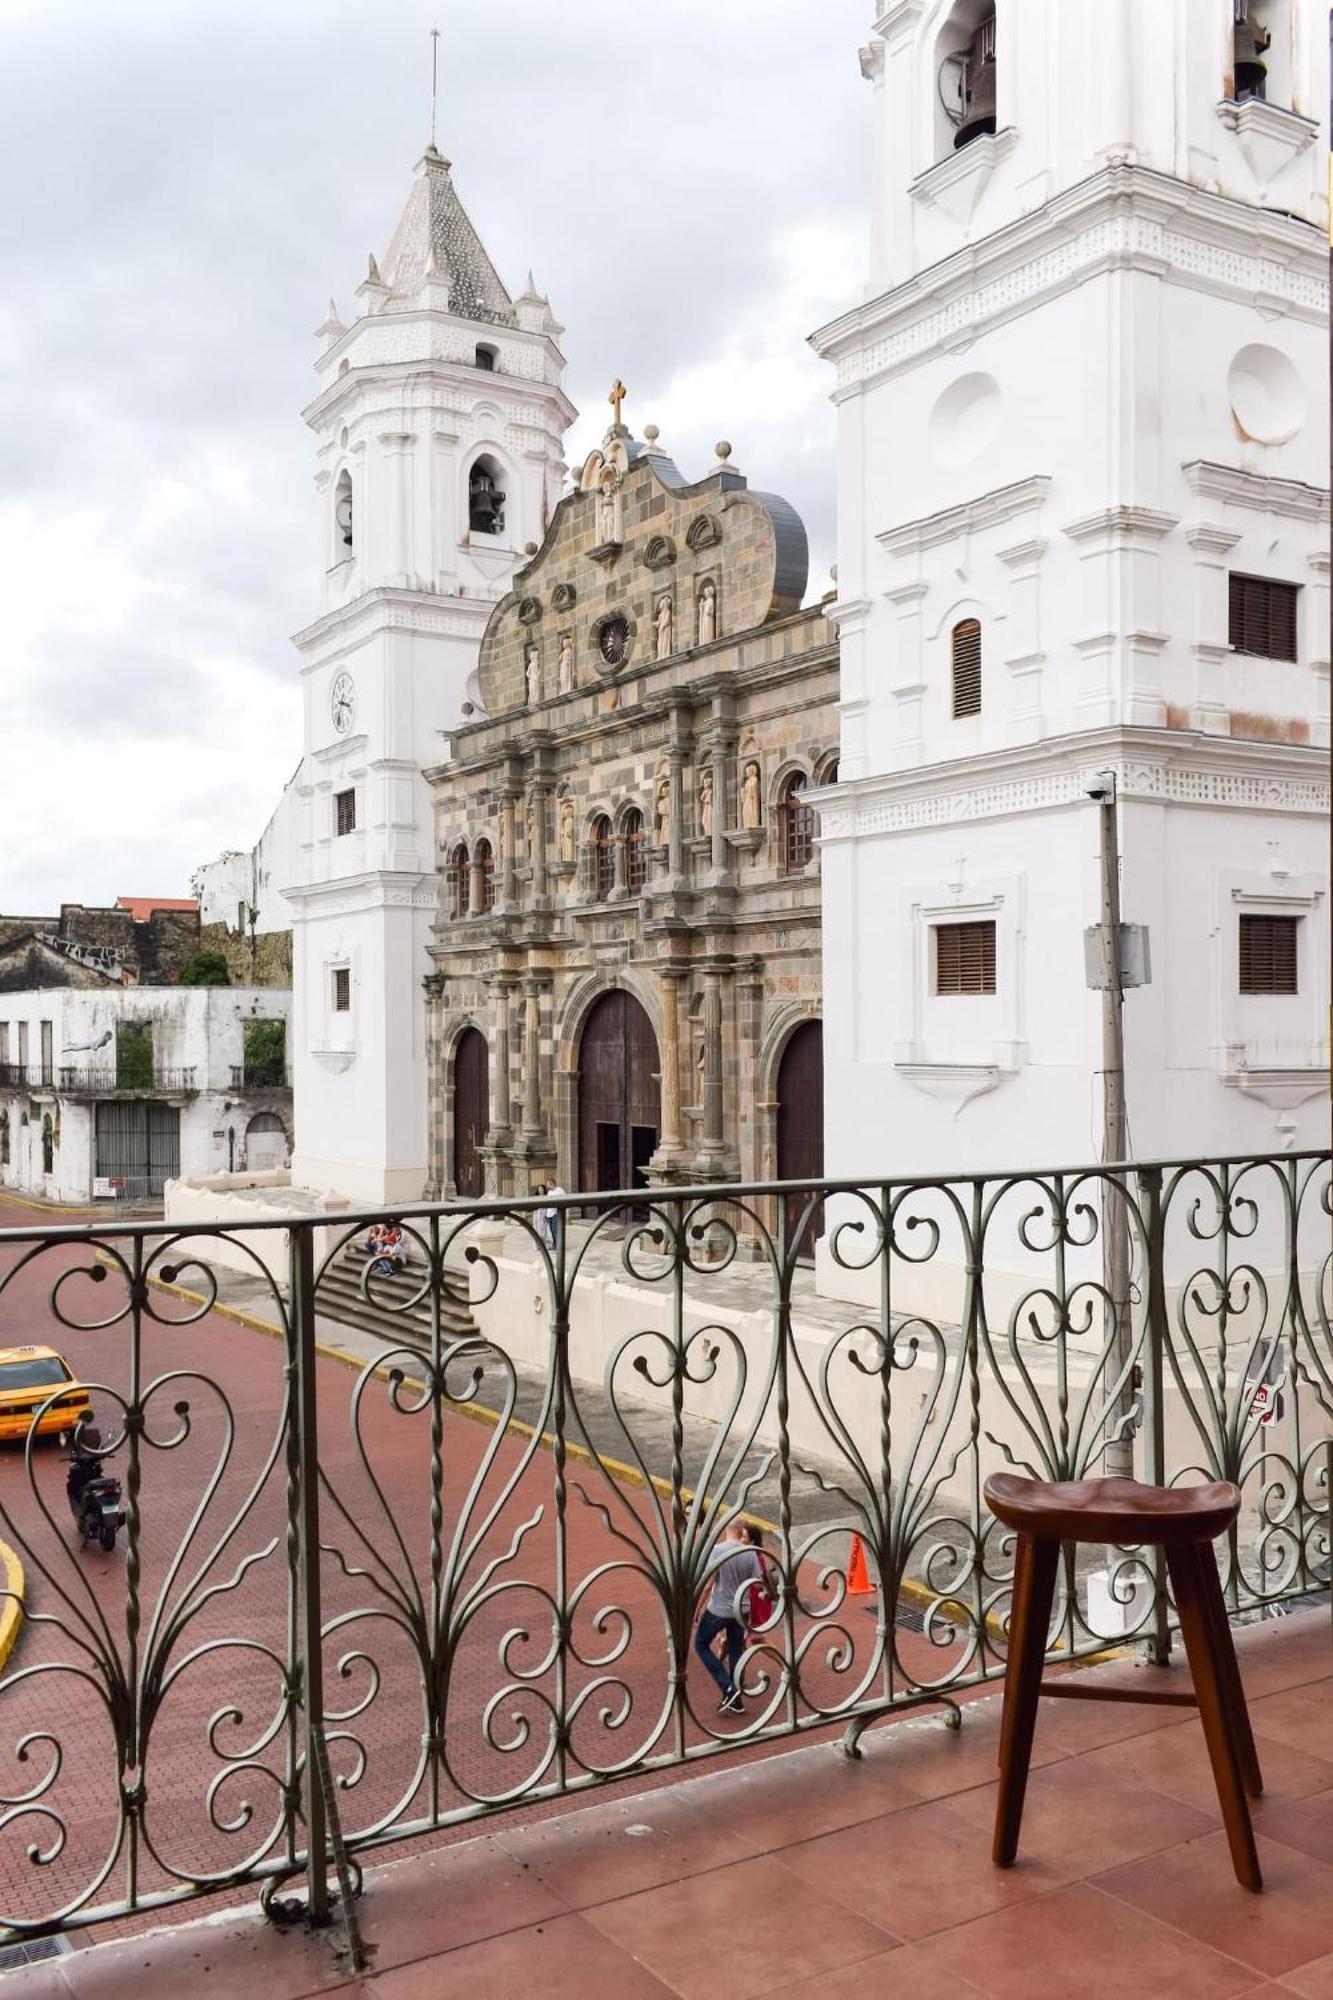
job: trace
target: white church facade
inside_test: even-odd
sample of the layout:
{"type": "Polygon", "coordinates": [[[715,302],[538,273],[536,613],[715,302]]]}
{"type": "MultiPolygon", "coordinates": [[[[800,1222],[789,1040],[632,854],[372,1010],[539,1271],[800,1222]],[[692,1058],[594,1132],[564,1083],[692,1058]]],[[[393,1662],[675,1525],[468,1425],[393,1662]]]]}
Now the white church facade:
{"type": "Polygon", "coordinates": [[[446,161],[432,145],[421,160],[406,208],[381,263],[372,258],[349,326],[332,305],[320,331],[319,392],[304,414],[316,441],[322,608],[297,638],[304,689],[304,758],[292,791],[294,874],[284,890],[293,912],[296,1137],[292,1181],[367,1204],[420,1197],[427,1179],[427,1085],[423,983],[438,900],[431,794],[421,772],[447,755],[447,731],[478,713],[475,669],[481,634],[514,569],[542,538],[563,486],[562,435],[575,415],[562,386],[561,328],[533,286],[511,299],[461,205],[446,161]]]}
{"type": "Polygon", "coordinates": [[[822,793],[826,1171],[832,1176],[963,1173],[1097,1158],[1101,1120],[1102,998],[1086,984],[1084,932],[1099,920],[1099,798],[1116,797],[1123,919],[1147,927],[1151,980],[1127,992],[1124,1013],[1129,1148],[1135,1158],[1263,1152],[1327,1141],[1329,594],[1325,22],[1312,0],[896,1],[882,11],[860,60],[874,93],[873,240],[866,299],[813,337],[837,370],[840,782],[822,793]]]}

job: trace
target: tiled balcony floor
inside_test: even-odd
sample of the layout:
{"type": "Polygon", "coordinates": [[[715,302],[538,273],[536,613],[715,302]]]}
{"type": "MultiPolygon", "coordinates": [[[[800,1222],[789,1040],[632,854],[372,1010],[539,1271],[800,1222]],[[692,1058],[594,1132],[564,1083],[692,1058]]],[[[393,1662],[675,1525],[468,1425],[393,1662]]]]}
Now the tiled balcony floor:
{"type": "MultiPolygon", "coordinates": [[[[290,2000],[327,1992],[376,2000],[633,2000],[781,1995],[786,2000],[970,2000],[1071,2000],[1071,1996],[1171,1994],[1173,2000],[1221,2000],[1254,1994],[1333,2000],[1333,1642],[1327,1608],[1244,1630],[1237,1639],[1267,1791],[1255,1810],[1266,1893],[1253,1897],[1233,1882],[1197,1720],[1175,1708],[1043,1703],[1018,1865],[1003,1873],[989,1863],[999,1700],[968,1704],[960,1734],[921,1718],[875,1728],[855,1764],[824,1743],[642,1793],[614,1792],[596,1806],[520,1827],[498,1820],[488,1836],[377,1868],[359,1908],[374,1970],[353,1978],[324,1938],[274,1932],[252,1913],[233,1913],[77,1953],[7,1978],[5,2000],[177,2000],[290,2000]]],[[[1094,1671],[1120,1679],[1156,1672],[1118,1663],[1094,1671]]]]}

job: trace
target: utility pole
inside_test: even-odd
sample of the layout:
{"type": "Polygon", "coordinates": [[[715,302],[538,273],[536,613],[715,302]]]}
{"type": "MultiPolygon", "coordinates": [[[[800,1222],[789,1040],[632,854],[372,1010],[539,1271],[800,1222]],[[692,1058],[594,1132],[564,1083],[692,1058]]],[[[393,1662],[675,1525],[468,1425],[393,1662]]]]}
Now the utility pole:
{"type": "MultiPolygon", "coordinates": [[[[1106,1166],[1124,1162],[1127,1152],[1123,1020],[1124,985],[1121,955],[1120,864],[1116,776],[1110,771],[1098,773],[1092,794],[1099,808],[1100,926],[1104,968],[1102,995],[1102,1053],[1103,1103],[1101,1159],[1106,1166]]],[[[1127,1365],[1133,1347],[1129,1315],[1129,1246],[1128,1217],[1124,1202],[1104,1183],[1102,1210],[1102,1275],[1112,1324],[1107,1360],[1110,1381],[1116,1379],[1127,1365]]],[[[1105,1461],[1108,1476],[1133,1476],[1133,1431],[1128,1421],[1133,1405],[1133,1386],[1127,1380],[1119,1391],[1110,1424],[1119,1433],[1108,1446],[1105,1461]]]]}

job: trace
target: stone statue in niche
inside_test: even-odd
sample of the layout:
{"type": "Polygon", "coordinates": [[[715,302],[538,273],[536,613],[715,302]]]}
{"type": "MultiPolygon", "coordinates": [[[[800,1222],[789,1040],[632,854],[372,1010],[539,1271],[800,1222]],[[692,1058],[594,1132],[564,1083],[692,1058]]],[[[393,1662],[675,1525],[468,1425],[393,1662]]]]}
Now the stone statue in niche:
{"type": "Polygon", "coordinates": [[[664,845],[668,842],[670,830],[670,812],[671,790],[669,777],[662,775],[658,781],[655,794],[655,830],[657,842],[664,845]]]}
{"type": "Polygon", "coordinates": [[[525,670],[527,702],[529,706],[536,706],[541,701],[541,674],[540,653],[536,643],[530,643],[525,650],[525,670]]]}
{"type": "Polygon", "coordinates": [[[558,663],[558,683],[560,692],[565,694],[573,690],[573,635],[566,631],[561,636],[558,663]]]}
{"type": "Polygon", "coordinates": [[[674,614],[671,593],[665,592],[657,599],[654,618],[656,639],[655,656],[659,661],[667,658],[673,650],[673,630],[674,614]]]}
{"type": "Polygon", "coordinates": [[[575,837],[575,814],[573,801],[567,797],[560,802],[559,849],[561,863],[572,864],[576,858],[575,837]]]}
{"type": "Polygon", "coordinates": [[[711,837],[713,826],[713,777],[710,770],[705,770],[700,776],[698,797],[700,830],[703,835],[711,837]]]}
{"type": "Polygon", "coordinates": [[[716,636],[717,614],[716,585],[709,579],[704,582],[698,594],[697,605],[697,624],[698,644],[712,643],[716,636]]]}
{"type": "Polygon", "coordinates": [[[599,545],[613,543],[619,540],[618,530],[616,494],[612,475],[606,475],[598,490],[597,497],[596,531],[599,545]]]}
{"type": "Polygon", "coordinates": [[[759,764],[752,760],[745,765],[741,789],[741,826],[747,829],[755,829],[761,826],[761,777],[759,764]]]}
{"type": "Polygon", "coordinates": [[[526,804],[526,851],[529,863],[533,861],[535,854],[535,798],[530,794],[526,804]]]}

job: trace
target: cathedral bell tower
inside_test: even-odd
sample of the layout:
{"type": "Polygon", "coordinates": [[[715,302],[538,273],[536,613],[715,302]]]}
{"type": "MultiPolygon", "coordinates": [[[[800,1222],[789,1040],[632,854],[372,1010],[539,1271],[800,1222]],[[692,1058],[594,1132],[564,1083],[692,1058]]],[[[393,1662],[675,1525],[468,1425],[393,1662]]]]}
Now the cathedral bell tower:
{"type": "Polygon", "coordinates": [[[319,333],[318,394],[303,414],[315,437],[321,614],[296,637],[305,694],[298,880],[286,890],[294,909],[294,1183],[375,1204],[420,1196],[427,1172],[424,975],[437,892],[430,792],[421,772],[442,758],[447,731],[479,712],[474,670],[485,622],[527,549],[541,541],[563,484],[562,436],[576,414],[564,393],[559,324],[531,281],[511,299],[461,203],[447,161],[431,144],[419,163],[408,200],[382,261],[371,255],[350,325],[332,301],[319,333]]]}

